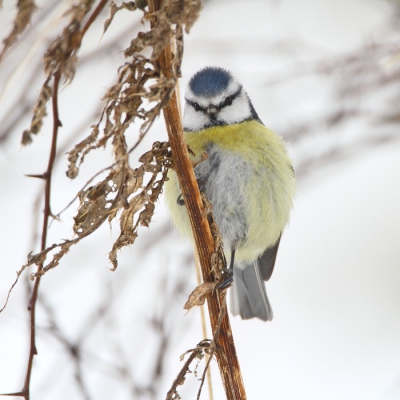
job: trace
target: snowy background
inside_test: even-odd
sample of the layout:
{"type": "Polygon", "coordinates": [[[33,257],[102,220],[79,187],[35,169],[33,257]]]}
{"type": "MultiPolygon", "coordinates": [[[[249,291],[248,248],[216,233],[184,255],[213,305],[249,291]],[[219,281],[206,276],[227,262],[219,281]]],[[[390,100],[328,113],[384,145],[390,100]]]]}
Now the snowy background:
{"type": "MultiPolygon", "coordinates": [[[[185,39],[182,90],[193,73],[207,64],[229,68],[243,83],[264,123],[285,137],[298,175],[298,193],[289,226],[284,233],[274,274],[266,287],[275,313],[273,322],[231,320],[248,399],[373,399],[392,400],[400,398],[400,140],[400,54],[398,22],[400,3],[372,0],[341,0],[221,1],[207,1],[199,19],[185,39]]],[[[150,229],[141,228],[136,244],[120,253],[118,270],[109,272],[108,253],[119,231],[105,226],[71,250],[58,267],[42,278],[38,308],[37,357],[33,360],[32,399],[163,399],[182,365],[178,357],[203,339],[198,309],[186,314],[182,307],[196,282],[191,246],[173,230],[163,203],[159,203],[150,229]]],[[[25,46],[17,45],[0,64],[0,244],[0,305],[30,250],[38,251],[42,216],[40,204],[43,182],[23,176],[45,171],[51,136],[51,117],[30,147],[20,146],[20,134],[30,123],[30,110],[41,82],[41,68],[35,68],[48,43],[46,34],[53,38],[62,23],[57,25],[69,2],[45,2],[36,17],[46,14],[25,36],[25,46]]],[[[93,174],[111,163],[110,150],[100,151],[88,157],[77,180],[71,181],[65,176],[67,162],[65,152],[89,133],[90,125],[97,122],[105,89],[116,81],[116,69],[123,61],[122,52],[139,26],[136,15],[122,10],[102,39],[102,23],[107,17],[107,13],[89,30],[79,54],[80,61],[74,81],[60,92],[60,154],[54,172],[52,203],[53,213],[59,213],[93,174]]],[[[29,345],[28,270],[12,293],[7,309],[0,316],[0,394],[22,389],[29,345]]],[[[50,225],[48,244],[71,237],[76,203],[50,225]]],[[[136,153],[132,154],[132,163],[157,140],[167,140],[162,118],[158,120],[136,153]]],[[[5,0],[0,15],[0,32],[2,39],[10,31],[14,12],[14,2],[5,0]]],[[[188,378],[180,391],[182,399],[195,399],[199,384],[195,375],[188,378]]],[[[214,399],[224,398],[216,364],[212,364],[214,399]]],[[[130,131],[132,143],[137,131],[133,126],[130,131]]],[[[206,386],[201,399],[209,399],[206,386]]]]}

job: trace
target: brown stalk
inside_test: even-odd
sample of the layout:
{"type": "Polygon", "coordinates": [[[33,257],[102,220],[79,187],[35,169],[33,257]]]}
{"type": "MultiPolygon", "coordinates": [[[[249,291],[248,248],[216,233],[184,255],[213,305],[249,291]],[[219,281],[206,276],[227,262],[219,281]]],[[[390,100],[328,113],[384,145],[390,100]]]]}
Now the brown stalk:
{"type": "MultiPolygon", "coordinates": [[[[53,125],[52,140],[50,152],[47,169],[40,177],[45,180],[44,214],[41,241],[41,250],[46,249],[46,245],[49,219],[52,216],[50,204],[51,188],[51,178],[56,155],[58,132],[58,128],[62,125],[59,119],[58,106],[58,92],[61,76],[61,72],[59,69],[54,75],[52,104],[53,112],[53,125]]],[[[37,353],[36,344],[36,306],[40,282],[40,274],[35,281],[31,297],[29,301],[28,308],[30,315],[30,345],[26,375],[23,388],[20,392],[5,394],[7,396],[18,396],[22,397],[26,400],[30,400],[30,384],[34,357],[37,353]]],[[[39,264],[37,272],[40,272],[43,268],[43,263],[39,264]]]]}
{"type": "MultiPolygon", "coordinates": [[[[214,242],[192,165],[184,139],[176,91],[175,89],[168,104],[163,110],[175,167],[187,208],[199,257],[204,282],[213,282],[211,259],[214,252],[214,242]]],[[[217,348],[215,353],[226,395],[228,400],[246,400],[246,395],[229,320],[228,314],[224,312],[216,344],[217,348]]],[[[207,301],[213,335],[217,334],[222,304],[225,300],[225,295],[216,291],[209,296],[207,301]]],[[[173,77],[172,66],[172,50],[170,44],[163,51],[159,59],[159,65],[165,76],[169,78],[173,77]]],[[[160,9],[162,0],[149,0],[150,13],[160,9]]]]}
{"type": "Polygon", "coordinates": [[[86,23],[82,29],[81,30],[81,37],[82,39],[91,25],[96,19],[105,6],[107,4],[108,0],[101,0],[93,12],[88,19],[86,23]]]}
{"type": "MultiPolygon", "coordinates": [[[[45,180],[44,212],[41,242],[41,251],[46,250],[47,234],[48,230],[49,218],[53,216],[50,205],[51,191],[51,180],[53,168],[56,156],[57,148],[58,130],[61,125],[59,118],[58,105],[58,93],[62,72],[60,68],[54,73],[53,94],[52,98],[53,124],[52,139],[50,152],[47,169],[42,175],[27,175],[33,177],[39,177],[45,180]]],[[[36,307],[38,296],[41,277],[40,273],[43,269],[43,262],[38,265],[37,273],[40,274],[36,277],[31,297],[29,301],[28,308],[30,315],[30,345],[26,375],[22,392],[6,394],[8,396],[18,396],[22,397],[26,400],[30,400],[30,384],[34,357],[37,353],[36,342],[36,307]]],[[[97,17],[108,1],[109,0],[101,0],[96,8],[81,31],[80,41],[93,22],[97,17]]]]}

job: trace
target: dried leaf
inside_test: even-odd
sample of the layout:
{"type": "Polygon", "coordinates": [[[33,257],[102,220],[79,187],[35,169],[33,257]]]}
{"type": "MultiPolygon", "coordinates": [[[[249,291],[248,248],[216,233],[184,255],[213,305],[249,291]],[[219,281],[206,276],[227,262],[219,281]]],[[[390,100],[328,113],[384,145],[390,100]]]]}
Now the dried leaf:
{"type": "Polygon", "coordinates": [[[196,306],[203,305],[205,301],[206,298],[214,291],[217,284],[217,282],[206,282],[198,286],[193,290],[184,306],[184,309],[189,310],[194,307],[196,306]]]}
{"type": "MultiPolygon", "coordinates": [[[[70,248],[73,244],[77,243],[78,239],[74,240],[69,240],[57,245],[53,245],[51,249],[54,248],[59,247],[60,251],[53,255],[51,262],[50,262],[41,270],[31,274],[30,276],[30,280],[34,281],[34,279],[43,275],[51,269],[55,268],[59,263],[62,257],[68,252],[70,248]]],[[[46,251],[48,250],[47,248],[46,251]]]]}
{"type": "Polygon", "coordinates": [[[195,0],[187,0],[183,2],[180,0],[173,0],[169,2],[164,2],[168,10],[168,15],[170,19],[171,23],[185,25],[185,32],[188,33],[192,27],[199,16],[202,8],[202,4],[201,1],[195,0]]]}
{"type": "Polygon", "coordinates": [[[33,13],[38,9],[33,0],[18,0],[17,5],[17,13],[15,18],[12,31],[10,33],[3,41],[4,46],[0,54],[0,62],[6,52],[16,41],[18,37],[26,28],[29,24],[31,20],[33,13]]]}
{"type": "Polygon", "coordinates": [[[94,4],[94,0],[84,0],[71,6],[65,15],[70,15],[70,22],[64,29],[61,35],[57,37],[49,47],[44,57],[44,71],[48,77],[55,73],[58,69],[66,79],[67,83],[73,79],[75,72],[75,65],[78,59],[77,56],[77,52],[80,48],[82,39],[81,24],[83,20],[94,4]]]}
{"type": "Polygon", "coordinates": [[[110,5],[110,14],[106,21],[104,23],[103,34],[106,32],[109,26],[113,20],[116,13],[122,9],[126,9],[130,11],[134,11],[138,8],[135,3],[135,2],[132,1],[128,2],[124,2],[119,6],[116,5],[114,1],[112,1],[110,5]]]}
{"type": "MultiPolygon", "coordinates": [[[[163,185],[167,178],[168,169],[172,164],[172,157],[171,150],[167,142],[155,142],[151,151],[147,152],[140,157],[139,161],[143,163],[141,167],[135,170],[129,170],[127,176],[125,190],[121,196],[122,200],[118,203],[124,205],[120,218],[120,235],[114,244],[109,254],[109,258],[113,265],[114,271],[118,265],[116,252],[125,246],[133,244],[137,237],[137,230],[139,225],[148,227],[154,214],[155,204],[161,193],[163,185]],[[143,177],[145,172],[151,172],[152,176],[146,186],[142,188],[143,182],[143,177]],[[161,173],[161,178],[157,180],[157,176],[161,173]],[[139,193],[134,195],[141,187],[142,189],[139,193]],[[132,195],[131,199],[127,202],[125,201],[132,195]]],[[[113,210],[113,215],[116,216],[116,210],[113,210]]]]}
{"type": "Polygon", "coordinates": [[[46,111],[46,107],[47,103],[52,96],[52,88],[48,84],[47,80],[43,85],[41,89],[40,93],[35,105],[32,118],[31,125],[29,129],[24,131],[22,137],[21,144],[24,145],[30,144],[32,141],[32,134],[38,134],[43,124],[43,118],[47,115],[46,111]]]}
{"type": "Polygon", "coordinates": [[[92,133],[82,141],[76,145],[68,154],[68,158],[69,164],[68,169],[66,173],[68,177],[72,179],[76,178],[79,172],[78,163],[78,159],[80,165],[83,161],[85,156],[89,151],[89,146],[93,144],[97,138],[99,133],[99,129],[98,125],[92,125],[92,133]]]}
{"type": "MultiPolygon", "coordinates": [[[[56,71],[62,75],[68,83],[73,79],[75,72],[75,65],[78,59],[77,52],[80,47],[82,39],[81,22],[93,6],[94,0],[82,0],[77,4],[72,6],[66,14],[71,16],[69,24],[64,29],[61,35],[56,38],[48,48],[43,58],[44,70],[46,77],[34,109],[30,129],[23,132],[22,141],[23,146],[32,142],[32,134],[37,134],[40,130],[43,124],[43,119],[46,114],[46,105],[52,94],[51,88],[48,85],[49,80],[56,71]]],[[[28,17],[29,11],[32,12],[31,8],[35,7],[33,1],[23,0],[19,0],[18,4],[26,3],[26,17],[28,17]]],[[[70,176],[72,177],[77,174],[76,165],[71,168],[70,176]]]]}
{"type": "Polygon", "coordinates": [[[80,237],[85,237],[99,227],[107,218],[116,200],[110,196],[120,190],[124,174],[124,169],[116,170],[114,168],[104,180],[95,185],[90,187],[79,194],[80,205],[77,214],[74,218],[74,224],[73,228],[75,233],[80,237]]]}

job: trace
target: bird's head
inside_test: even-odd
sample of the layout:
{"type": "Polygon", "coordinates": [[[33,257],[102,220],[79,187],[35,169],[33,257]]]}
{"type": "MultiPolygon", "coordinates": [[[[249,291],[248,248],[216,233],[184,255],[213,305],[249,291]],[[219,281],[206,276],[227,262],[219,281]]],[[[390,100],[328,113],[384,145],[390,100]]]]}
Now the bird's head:
{"type": "Polygon", "coordinates": [[[195,74],[189,82],[185,95],[185,106],[183,122],[185,131],[196,131],[216,126],[230,125],[253,119],[259,119],[247,94],[238,80],[234,78],[230,72],[222,68],[216,67],[206,67],[195,74]]]}

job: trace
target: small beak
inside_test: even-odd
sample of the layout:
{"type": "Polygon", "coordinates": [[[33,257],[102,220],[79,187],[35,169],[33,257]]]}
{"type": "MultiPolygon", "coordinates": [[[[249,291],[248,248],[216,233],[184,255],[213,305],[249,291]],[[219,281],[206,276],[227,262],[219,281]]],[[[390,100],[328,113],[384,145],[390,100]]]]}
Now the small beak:
{"type": "Polygon", "coordinates": [[[208,106],[207,111],[206,111],[210,118],[212,119],[216,119],[216,117],[219,111],[217,107],[214,105],[212,104],[208,106]]]}

